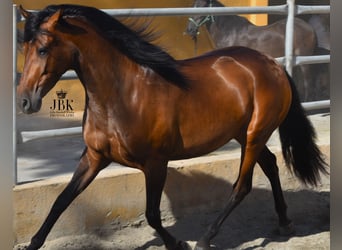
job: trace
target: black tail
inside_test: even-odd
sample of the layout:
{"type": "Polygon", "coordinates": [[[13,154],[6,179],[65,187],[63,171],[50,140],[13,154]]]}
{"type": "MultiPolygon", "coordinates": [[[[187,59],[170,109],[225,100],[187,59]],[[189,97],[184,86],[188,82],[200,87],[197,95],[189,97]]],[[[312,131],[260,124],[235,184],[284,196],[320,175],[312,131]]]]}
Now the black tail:
{"type": "Polygon", "coordinates": [[[279,128],[279,131],[283,155],[287,166],[292,165],[292,169],[296,176],[306,184],[317,185],[317,180],[318,182],[320,172],[328,175],[327,166],[324,160],[323,156],[315,142],[316,138],[315,131],[310,121],[306,116],[305,112],[300,102],[299,96],[292,78],[286,73],[292,89],[292,102],[287,116],[279,128]]]}

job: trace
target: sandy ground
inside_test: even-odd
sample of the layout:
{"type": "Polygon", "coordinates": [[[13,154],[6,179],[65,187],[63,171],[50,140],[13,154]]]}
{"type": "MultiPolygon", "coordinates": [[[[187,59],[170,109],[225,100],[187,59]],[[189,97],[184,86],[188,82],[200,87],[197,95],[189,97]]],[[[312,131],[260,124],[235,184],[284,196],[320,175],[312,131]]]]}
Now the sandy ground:
{"type": "MultiPolygon", "coordinates": [[[[254,189],[238,208],[228,218],[224,224],[218,236],[214,239],[215,249],[304,249],[330,249],[330,226],[329,186],[328,179],[317,190],[285,190],[285,198],[288,204],[290,218],[294,221],[295,234],[288,237],[280,236],[277,232],[277,218],[274,211],[271,191],[262,189],[254,189]]],[[[120,249],[124,250],[137,249],[161,250],[165,249],[161,241],[150,227],[146,225],[144,218],[139,218],[134,222],[127,225],[119,225],[115,223],[94,230],[85,235],[63,237],[46,242],[42,249],[55,250],[65,249],[72,250],[113,250],[120,249]]],[[[218,211],[202,211],[196,214],[189,214],[176,218],[168,214],[164,220],[164,225],[175,235],[179,238],[187,241],[193,248],[196,241],[218,214],[218,211]]],[[[22,249],[18,245],[15,250],[22,249]]]]}
{"type": "MultiPolygon", "coordinates": [[[[288,206],[289,217],[293,220],[295,231],[293,235],[287,237],[281,236],[277,233],[277,218],[274,208],[272,193],[268,188],[254,187],[252,191],[224,223],[219,234],[212,242],[216,247],[212,249],[287,249],[291,250],[296,249],[300,250],[311,249],[330,249],[330,180],[329,176],[322,178],[322,183],[316,188],[295,189],[285,183],[284,193],[288,206]]],[[[113,250],[120,249],[124,250],[139,249],[159,250],[165,249],[161,241],[151,228],[146,224],[144,216],[129,224],[124,225],[113,222],[100,228],[96,228],[84,235],[74,235],[47,241],[41,249],[56,250],[64,249],[73,250],[113,250]]],[[[184,214],[180,216],[175,216],[176,213],[163,214],[164,225],[178,238],[186,241],[193,247],[208,226],[218,215],[219,208],[213,210],[199,211],[195,214],[184,214]]],[[[329,134],[330,128],[329,117],[318,115],[311,118],[319,129],[319,141],[329,142],[329,134]]],[[[23,244],[15,247],[15,250],[22,249],[23,244]]]]}

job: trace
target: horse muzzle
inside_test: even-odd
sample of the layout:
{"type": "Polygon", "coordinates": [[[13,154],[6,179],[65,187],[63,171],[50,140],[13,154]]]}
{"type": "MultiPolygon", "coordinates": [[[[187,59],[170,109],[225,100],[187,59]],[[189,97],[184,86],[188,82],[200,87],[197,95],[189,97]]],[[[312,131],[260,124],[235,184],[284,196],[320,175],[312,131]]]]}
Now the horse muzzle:
{"type": "Polygon", "coordinates": [[[22,98],[20,104],[19,103],[21,110],[24,112],[22,113],[29,114],[34,113],[39,111],[41,107],[42,103],[42,99],[41,98],[34,101],[33,101],[28,98],[22,98]]]}
{"type": "Polygon", "coordinates": [[[41,109],[42,103],[42,99],[40,95],[40,91],[35,92],[30,94],[24,93],[18,93],[18,105],[22,111],[23,113],[28,114],[34,113],[39,111],[41,109]]]}

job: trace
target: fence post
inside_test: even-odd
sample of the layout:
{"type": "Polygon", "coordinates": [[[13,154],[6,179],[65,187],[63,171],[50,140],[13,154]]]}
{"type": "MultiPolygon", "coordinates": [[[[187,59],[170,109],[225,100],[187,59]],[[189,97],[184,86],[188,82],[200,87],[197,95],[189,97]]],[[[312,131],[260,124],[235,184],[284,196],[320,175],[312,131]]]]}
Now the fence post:
{"type": "Polygon", "coordinates": [[[293,49],[294,29],[294,25],[295,5],[295,0],[287,0],[288,12],[286,26],[285,45],[285,65],[287,72],[291,75],[292,75],[293,63],[293,49]]]}
{"type": "Polygon", "coordinates": [[[12,25],[13,25],[12,30],[13,28],[13,56],[13,87],[13,139],[13,146],[14,168],[13,173],[14,179],[14,184],[17,184],[17,179],[18,181],[17,174],[18,171],[17,168],[17,137],[16,106],[16,98],[17,76],[17,24],[18,16],[17,5],[14,4],[12,8],[12,12],[13,12],[12,16],[13,20],[12,25]]]}

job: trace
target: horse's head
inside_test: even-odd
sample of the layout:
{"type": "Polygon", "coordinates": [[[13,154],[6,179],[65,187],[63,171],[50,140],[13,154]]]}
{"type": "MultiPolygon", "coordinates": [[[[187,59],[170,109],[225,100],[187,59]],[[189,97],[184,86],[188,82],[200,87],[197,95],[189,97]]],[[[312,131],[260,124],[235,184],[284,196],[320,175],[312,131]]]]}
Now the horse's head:
{"type": "Polygon", "coordinates": [[[59,24],[62,18],[62,11],[60,10],[50,14],[46,11],[45,16],[41,13],[28,12],[22,8],[20,8],[22,14],[26,19],[23,42],[23,51],[25,58],[24,66],[19,85],[17,90],[19,105],[24,113],[31,113],[39,111],[42,103],[42,99],[56,83],[64,72],[70,68],[73,60],[70,45],[67,41],[63,40],[57,31],[59,24]]]}
{"type": "MultiPolygon", "coordinates": [[[[197,36],[199,33],[199,28],[203,25],[209,21],[214,21],[214,19],[213,15],[209,15],[201,16],[196,15],[189,18],[188,24],[186,30],[186,34],[190,35],[190,36],[195,40],[197,36]]],[[[193,7],[196,8],[209,7],[213,7],[215,0],[195,0],[193,7]]]]}

